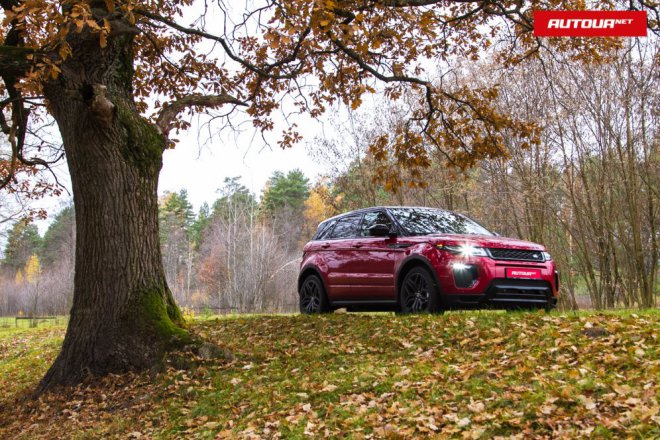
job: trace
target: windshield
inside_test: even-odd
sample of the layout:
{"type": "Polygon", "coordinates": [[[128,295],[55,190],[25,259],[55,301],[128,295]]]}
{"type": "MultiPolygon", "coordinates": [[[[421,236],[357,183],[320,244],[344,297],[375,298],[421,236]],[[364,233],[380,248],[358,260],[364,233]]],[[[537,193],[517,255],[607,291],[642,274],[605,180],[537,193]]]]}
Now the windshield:
{"type": "Polygon", "coordinates": [[[462,215],[451,212],[438,209],[426,208],[389,208],[390,212],[404,229],[408,235],[450,234],[464,234],[495,235],[475,222],[462,215]]]}

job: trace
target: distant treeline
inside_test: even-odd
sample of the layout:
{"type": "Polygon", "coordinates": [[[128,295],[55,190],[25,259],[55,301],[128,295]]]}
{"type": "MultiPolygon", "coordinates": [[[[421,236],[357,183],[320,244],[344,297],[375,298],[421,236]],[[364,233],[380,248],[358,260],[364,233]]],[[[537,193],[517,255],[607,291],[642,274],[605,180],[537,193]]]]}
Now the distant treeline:
{"type": "MultiPolygon", "coordinates": [[[[377,112],[362,109],[334,122],[336,137],[314,140],[311,152],[328,167],[327,175],[312,183],[300,170],[273,173],[259,199],[240,183],[240,177],[225,179],[216,201],[195,213],[184,190],[163,195],[160,202],[160,225],[162,256],[169,285],[181,306],[214,312],[276,312],[297,310],[296,277],[302,246],[313,234],[320,221],[339,212],[375,205],[423,205],[461,211],[502,235],[522,238],[545,244],[561,269],[561,308],[655,307],[660,296],[658,272],[660,149],[658,67],[658,42],[651,40],[631,43],[611,59],[599,63],[540,57],[521,68],[498,70],[487,64],[467,64],[453,76],[457,88],[469,83],[471,88],[499,86],[495,99],[501,112],[535,123],[541,131],[540,145],[522,145],[514,138],[506,139],[507,157],[487,160],[467,170],[455,169],[439,145],[428,145],[429,162],[416,170],[402,169],[396,156],[375,158],[368,149],[375,138],[391,131],[404,120],[406,109],[383,103],[377,112]],[[398,185],[392,186],[392,175],[398,176],[398,185]],[[409,185],[421,177],[424,185],[409,185]]],[[[72,207],[58,214],[43,238],[34,226],[21,220],[11,228],[0,272],[0,314],[67,314],[72,296],[75,229],[72,207]]]]}

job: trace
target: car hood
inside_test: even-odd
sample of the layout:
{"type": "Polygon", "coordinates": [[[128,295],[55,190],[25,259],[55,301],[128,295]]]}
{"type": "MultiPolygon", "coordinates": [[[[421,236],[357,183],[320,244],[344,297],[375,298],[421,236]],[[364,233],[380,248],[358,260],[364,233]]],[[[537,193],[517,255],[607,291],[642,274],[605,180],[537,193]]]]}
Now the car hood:
{"type": "Polygon", "coordinates": [[[539,244],[523,240],[513,238],[493,236],[469,234],[432,234],[425,237],[430,240],[435,244],[462,245],[466,244],[478,247],[516,249],[520,249],[544,251],[545,247],[539,244]]]}

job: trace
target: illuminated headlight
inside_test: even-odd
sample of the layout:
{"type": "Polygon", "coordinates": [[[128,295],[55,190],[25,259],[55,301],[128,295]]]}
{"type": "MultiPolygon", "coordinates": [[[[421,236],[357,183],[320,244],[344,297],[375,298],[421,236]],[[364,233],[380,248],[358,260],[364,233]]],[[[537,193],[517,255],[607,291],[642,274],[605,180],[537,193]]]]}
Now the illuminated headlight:
{"type": "Polygon", "coordinates": [[[480,247],[476,247],[469,245],[452,246],[446,245],[438,245],[438,248],[455,254],[467,257],[470,256],[487,256],[486,250],[480,247]]]}
{"type": "Polygon", "coordinates": [[[552,260],[551,256],[548,252],[544,252],[542,253],[545,261],[548,261],[552,260]]]}

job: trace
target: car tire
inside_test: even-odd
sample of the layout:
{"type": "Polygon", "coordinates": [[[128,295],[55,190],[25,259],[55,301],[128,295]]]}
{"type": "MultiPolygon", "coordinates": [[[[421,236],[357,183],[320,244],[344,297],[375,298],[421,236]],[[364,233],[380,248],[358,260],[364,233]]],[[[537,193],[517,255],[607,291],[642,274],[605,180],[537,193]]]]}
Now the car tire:
{"type": "Polygon", "coordinates": [[[330,309],[328,302],[326,293],[321,279],[316,275],[308,275],[303,281],[300,286],[299,293],[299,303],[300,313],[305,314],[313,314],[328,313],[330,309]]]}
{"type": "Polygon", "coordinates": [[[415,267],[406,273],[401,285],[399,296],[399,303],[400,313],[404,314],[417,313],[438,313],[442,312],[440,293],[437,284],[427,269],[420,267],[415,267]]]}

